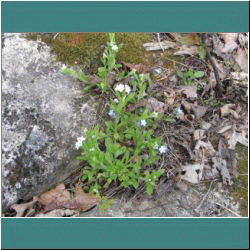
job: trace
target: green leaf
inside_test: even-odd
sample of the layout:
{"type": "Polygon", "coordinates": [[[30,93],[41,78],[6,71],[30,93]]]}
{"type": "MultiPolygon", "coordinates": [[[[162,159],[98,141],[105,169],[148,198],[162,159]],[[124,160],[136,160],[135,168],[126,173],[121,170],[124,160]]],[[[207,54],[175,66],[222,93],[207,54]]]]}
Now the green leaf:
{"type": "Polygon", "coordinates": [[[179,70],[178,71],[177,69],[176,74],[179,78],[184,78],[184,73],[179,70]]]}
{"type": "Polygon", "coordinates": [[[68,68],[64,69],[64,71],[67,75],[72,76],[74,75],[74,71],[71,69],[68,68]]]}
{"type": "Polygon", "coordinates": [[[199,55],[200,59],[200,60],[204,62],[206,57],[206,45],[205,44],[201,44],[200,47],[199,55]]]}
{"type": "Polygon", "coordinates": [[[124,146],[120,148],[115,154],[115,158],[116,158],[125,153],[126,149],[126,147],[124,146]]]}
{"type": "Polygon", "coordinates": [[[195,77],[193,78],[201,78],[205,76],[205,75],[204,71],[195,71],[193,76],[195,77]]]}
{"type": "Polygon", "coordinates": [[[107,76],[107,71],[105,67],[101,67],[99,68],[98,69],[98,76],[103,79],[107,76]]]}
{"type": "Polygon", "coordinates": [[[192,68],[189,68],[189,69],[186,74],[187,77],[189,78],[193,78],[194,76],[194,74],[192,68]]]}
{"type": "Polygon", "coordinates": [[[152,195],[153,191],[153,187],[151,183],[147,183],[146,186],[146,190],[149,195],[152,195]]]}

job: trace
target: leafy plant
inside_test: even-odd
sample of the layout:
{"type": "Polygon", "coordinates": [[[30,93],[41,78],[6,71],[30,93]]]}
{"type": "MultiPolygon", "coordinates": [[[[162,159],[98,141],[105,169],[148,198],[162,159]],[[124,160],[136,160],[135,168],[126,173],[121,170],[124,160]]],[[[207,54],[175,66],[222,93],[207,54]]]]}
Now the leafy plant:
{"type": "MultiPolygon", "coordinates": [[[[145,92],[151,81],[148,75],[142,74],[138,74],[133,70],[128,73],[120,73],[120,78],[133,78],[133,84],[129,85],[125,84],[118,84],[113,92],[111,91],[107,79],[108,75],[115,69],[121,66],[114,61],[120,47],[115,44],[115,36],[111,32],[110,38],[102,58],[103,67],[98,69],[98,75],[101,80],[100,86],[104,92],[115,93],[110,101],[110,109],[109,114],[112,119],[105,122],[105,127],[102,129],[98,123],[93,130],[85,130],[85,137],[81,141],[81,146],[78,141],[77,147],[81,147],[81,153],[80,160],[86,160],[89,165],[84,168],[84,173],[81,180],[87,180],[88,192],[95,192],[99,197],[101,190],[110,188],[113,185],[119,185],[125,188],[129,187],[138,188],[142,182],[146,182],[147,192],[151,196],[156,182],[165,170],[160,169],[149,171],[141,170],[149,167],[158,160],[159,154],[167,151],[165,146],[159,150],[159,146],[161,143],[161,138],[153,135],[156,124],[162,117],[155,112],[150,113],[147,108],[143,110],[136,110],[133,112],[127,112],[128,105],[136,103],[144,98],[145,92]]],[[[88,81],[87,77],[80,71],[76,71],[78,78],[84,82],[88,81]]],[[[74,75],[74,72],[66,70],[67,74],[74,75]]]]}
{"type": "Polygon", "coordinates": [[[161,144],[160,137],[154,137],[152,127],[157,118],[155,118],[145,109],[143,113],[130,113],[126,112],[126,106],[136,100],[135,92],[129,94],[116,92],[116,96],[119,102],[112,101],[112,108],[116,114],[115,120],[107,121],[104,132],[101,132],[99,124],[92,130],[86,132],[86,141],[83,145],[82,150],[81,160],[87,160],[90,166],[85,168],[83,179],[87,179],[90,186],[90,191],[100,194],[99,193],[102,187],[107,188],[113,183],[118,184],[125,188],[129,186],[137,188],[143,180],[146,182],[148,194],[152,194],[155,183],[165,170],[160,170],[143,173],[141,170],[142,166],[146,167],[152,165],[159,157],[157,145],[161,144]]]}
{"type": "Polygon", "coordinates": [[[122,67],[122,65],[120,64],[116,64],[116,57],[118,53],[120,48],[122,48],[123,44],[117,45],[115,39],[115,34],[110,32],[109,37],[110,39],[104,52],[101,59],[103,66],[98,68],[98,76],[100,81],[99,82],[95,84],[90,81],[88,76],[81,70],[79,69],[76,71],[72,69],[68,68],[64,68],[64,72],[69,75],[77,78],[81,81],[85,83],[86,87],[85,86],[85,90],[88,90],[92,88],[97,86],[98,87],[103,91],[101,92],[106,92],[110,91],[110,88],[108,78],[111,73],[116,69],[122,67]]]}
{"type": "Polygon", "coordinates": [[[180,78],[182,79],[184,85],[192,85],[194,80],[200,78],[204,77],[205,75],[204,71],[193,71],[193,69],[192,68],[188,68],[190,69],[186,72],[183,72],[179,70],[177,70],[176,75],[180,78]]]}

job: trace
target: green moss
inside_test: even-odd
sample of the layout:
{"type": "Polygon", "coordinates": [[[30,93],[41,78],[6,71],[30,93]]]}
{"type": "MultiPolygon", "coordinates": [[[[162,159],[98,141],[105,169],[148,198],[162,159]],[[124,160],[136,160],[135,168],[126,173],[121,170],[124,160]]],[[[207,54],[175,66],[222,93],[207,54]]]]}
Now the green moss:
{"type": "MultiPolygon", "coordinates": [[[[71,66],[78,65],[82,65],[86,68],[90,69],[95,72],[100,65],[100,58],[105,48],[105,46],[109,38],[107,33],[58,33],[56,36],[56,33],[30,33],[26,35],[26,38],[32,40],[36,40],[40,37],[42,41],[46,42],[52,47],[54,51],[57,56],[57,60],[59,60],[71,65],[71,66]]],[[[117,61],[123,63],[123,62],[139,64],[144,62],[145,50],[143,44],[152,40],[152,35],[148,33],[116,33],[116,40],[118,44],[123,44],[124,46],[120,51],[118,56],[117,61]]]]}
{"type": "Polygon", "coordinates": [[[231,192],[236,201],[240,202],[241,214],[243,216],[248,216],[248,148],[244,146],[238,144],[236,148],[236,152],[237,152],[240,158],[239,163],[239,177],[234,180],[234,184],[231,189],[231,192]]]}

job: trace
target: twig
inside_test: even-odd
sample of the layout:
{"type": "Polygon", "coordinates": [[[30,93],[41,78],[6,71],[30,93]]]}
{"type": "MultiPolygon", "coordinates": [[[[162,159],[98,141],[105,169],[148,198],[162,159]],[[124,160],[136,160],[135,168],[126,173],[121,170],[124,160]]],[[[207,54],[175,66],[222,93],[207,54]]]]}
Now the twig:
{"type": "Polygon", "coordinates": [[[208,195],[211,189],[213,182],[213,180],[210,184],[210,186],[207,192],[203,197],[203,198],[200,203],[195,209],[196,210],[200,209],[200,208],[204,202],[208,195]]]}
{"type": "Polygon", "coordinates": [[[54,41],[55,39],[59,34],[58,32],[53,38],[54,41]]]}
{"type": "Polygon", "coordinates": [[[160,42],[160,33],[157,33],[157,37],[159,45],[163,52],[164,52],[164,50],[160,42]]]}
{"type": "Polygon", "coordinates": [[[187,68],[190,67],[186,65],[177,61],[167,58],[165,58],[165,59],[173,62],[181,65],[187,68]]]}
{"type": "Polygon", "coordinates": [[[239,214],[234,211],[233,211],[230,209],[221,204],[217,203],[215,204],[218,205],[232,213],[238,217],[241,217],[239,214]]]}
{"type": "MultiPolygon", "coordinates": [[[[207,57],[209,60],[213,68],[216,81],[217,85],[216,84],[216,89],[218,93],[217,92],[217,96],[218,98],[221,94],[222,89],[222,85],[219,75],[217,67],[214,62],[211,55],[209,50],[206,46],[206,51],[207,57]]],[[[205,33],[202,33],[201,36],[202,43],[206,45],[206,41],[205,43],[205,33]]]]}

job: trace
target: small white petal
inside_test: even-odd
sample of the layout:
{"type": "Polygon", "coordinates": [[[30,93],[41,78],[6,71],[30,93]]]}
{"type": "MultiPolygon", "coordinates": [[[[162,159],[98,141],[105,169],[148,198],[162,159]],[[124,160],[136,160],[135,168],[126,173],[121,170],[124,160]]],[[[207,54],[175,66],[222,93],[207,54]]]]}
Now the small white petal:
{"type": "Polygon", "coordinates": [[[124,85],[123,84],[119,84],[115,87],[115,91],[119,91],[120,92],[124,91],[124,85]]]}
{"type": "Polygon", "coordinates": [[[117,45],[113,45],[112,48],[113,51],[117,51],[118,50],[118,46],[117,45]]]}
{"type": "Polygon", "coordinates": [[[128,94],[129,93],[131,92],[131,88],[127,85],[125,85],[125,90],[128,94]]]}
{"type": "Polygon", "coordinates": [[[142,125],[140,126],[144,126],[143,127],[147,125],[147,122],[145,120],[141,120],[140,124],[142,125]]]}
{"type": "Polygon", "coordinates": [[[168,151],[168,147],[165,145],[164,145],[159,148],[160,154],[165,153],[168,151]]]}

